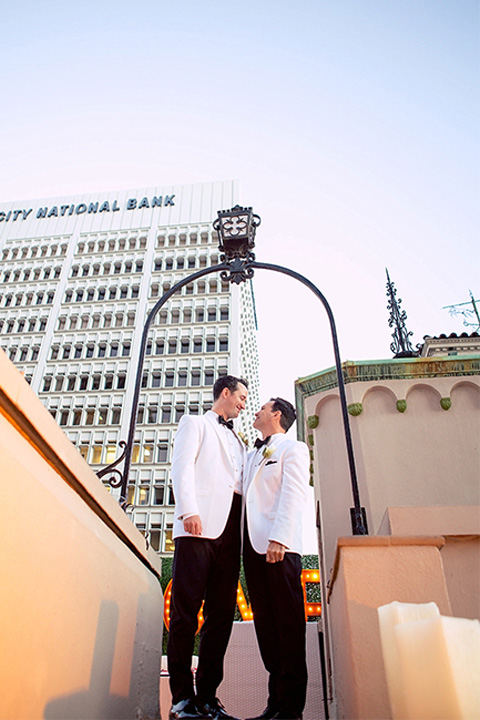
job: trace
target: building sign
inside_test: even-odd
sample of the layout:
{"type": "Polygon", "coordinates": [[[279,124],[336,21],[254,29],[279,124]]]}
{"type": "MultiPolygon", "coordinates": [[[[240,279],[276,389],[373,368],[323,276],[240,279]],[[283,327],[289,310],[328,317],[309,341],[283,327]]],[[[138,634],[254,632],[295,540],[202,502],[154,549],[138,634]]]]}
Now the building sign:
{"type": "MultiPolygon", "coordinates": [[[[78,204],[55,205],[51,207],[46,206],[35,209],[31,208],[27,209],[17,209],[6,212],[0,212],[0,222],[8,222],[23,221],[30,217],[38,219],[110,212],[115,212],[123,209],[115,199],[113,202],[107,200],[100,202],[101,201],[86,203],[82,202],[78,204]]],[[[140,200],[136,198],[128,198],[124,209],[129,210],[152,209],[156,207],[160,207],[175,206],[174,200],[175,194],[162,196],[144,197],[140,200]]]]}

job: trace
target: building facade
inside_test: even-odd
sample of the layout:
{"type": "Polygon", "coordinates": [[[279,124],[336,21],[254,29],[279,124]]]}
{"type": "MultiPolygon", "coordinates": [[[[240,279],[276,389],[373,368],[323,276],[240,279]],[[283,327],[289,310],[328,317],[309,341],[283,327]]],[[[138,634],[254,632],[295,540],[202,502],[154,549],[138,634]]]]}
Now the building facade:
{"type": "MultiPolygon", "coordinates": [[[[119,441],[127,438],[142,332],[148,313],[167,290],[189,274],[220,262],[217,236],[211,225],[217,210],[234,206],[238,200],[236,182],[229,181],[0,204],[0,346],[22,372],[42,401],[91,467],[97,471],[119,456],[119,441]]],[[[168,300],[154,320],[147,343],[128,492],[134,524],[147,534],[152,547],[160,553],[172,552],[173,496],[169,471],[175,429],[183,413],[201,414],[212,405],[212,384],[218,375],[232,373],[249,379],[249,402],[239,424],[246,437],[252,437],[252,422],[258,403],[258,360],[253,289],[250,281],[234,287],[214,272],[183,287],[168,300]]]]}

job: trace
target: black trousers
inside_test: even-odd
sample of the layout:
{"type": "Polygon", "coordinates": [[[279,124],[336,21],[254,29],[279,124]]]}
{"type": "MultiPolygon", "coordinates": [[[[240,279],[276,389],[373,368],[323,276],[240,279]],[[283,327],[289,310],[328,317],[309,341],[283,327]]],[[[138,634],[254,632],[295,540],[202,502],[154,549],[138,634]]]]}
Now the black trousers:
{"type": "Polygon", "coordinates": [[[307,683],[306,648],[306,631],[303,592],[301,584],[301,557],[295,553],[286,553],[282,562],[267,563],[265,554],[257,554],[252,546],[245,525],[243,555],[245,572],[254,618],[254,624],[260,651],[265,667],[269,674],[268,689],[268,706],[274,710],[301,716],[305,705],[307,683]]]}
{"type": "Polygon", "coordinates": [[[203,600],[204,623],[201,630],[198,664],[196,675],[196,694],[201,702],[210,702],[215,698],[217,688],[223,678],[223,660],[232,629],[237,592],[240,560],[240,525],[242,497],[235,493],[225,529],[219,538],[212,540],[199,537],[180,537],[175,540],[170,626],[167,653],[173,704],[195,696],[191,664],[195,635],[198,623],[197,616],[203,600]]]}

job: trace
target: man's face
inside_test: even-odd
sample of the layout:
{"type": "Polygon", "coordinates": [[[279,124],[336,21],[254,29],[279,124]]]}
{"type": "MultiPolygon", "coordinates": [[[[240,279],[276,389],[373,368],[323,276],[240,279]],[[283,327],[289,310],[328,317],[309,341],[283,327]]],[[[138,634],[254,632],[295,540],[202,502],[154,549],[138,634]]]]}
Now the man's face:
{"type": "Polygon", "coordinates": [[[231,392],[226,388],[227,392],[225,396],[225,414],[228,419],[232,419],[237,418],[240,412],[245,409],[245,406],[248,392],[246,387],[242,384],[238,382],[236,391],[231,392]]]}
{"type": "Polygon", "coordinates": [[[269,402],[265,403],[255,415],[255,420],[252,426],[261,432],[265,435],[272,434],[272,421],[275,414],[273,408],[274,403],[271,399],[269,402]]]}

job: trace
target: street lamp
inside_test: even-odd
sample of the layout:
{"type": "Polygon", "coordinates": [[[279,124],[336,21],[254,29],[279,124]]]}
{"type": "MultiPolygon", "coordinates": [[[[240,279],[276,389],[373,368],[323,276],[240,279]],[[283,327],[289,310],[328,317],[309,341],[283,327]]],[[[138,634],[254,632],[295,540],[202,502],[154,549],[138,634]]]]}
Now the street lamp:
{"type": "Polygon", "coordinates": [[[258,215],[254,215],[251,207],[244,208],[239,205],[229,210],[218,211],[218,218],[214,221],[213,226],[219,237],[219,249],[229,261],[236,257],[246,259],[255,246],[255,237],[256,229],[262,221],[258,215]]]}
{"type": "Polygon", "coordinates": [[[121,487],[120,502],[125,509],[127,502],[128,479],[130,468],[148,332],[155,316],[172,295],[191,282],[213,272],[219,272],[222,280],[238,284],[253,277],[255,269],[263,269],[276,271],[294,278],[310,288],[323,304],[329,318],[334,352],[343,423],[349,467],[352,495],[354,507],[349,508],[353,535],[368,535],[365,509],[361,507],[346,397],[345,386],[334,317],[331,309],[326,299],[319,289],[307,278],[288,268],[273,264],[255,261],[254,252],[256,228],[262,223],[260,217],[254,214],[251,207],[245,208],[238,205],[230,210],[219,211],[213,226],[219,237],[219,249],[222,253],[221,263],[200,270],[182,279],[168,290],[157,302],[148,315],[143,332],[138,362],[134,394],[132,404],[128,438],[125,444],[124,453],[114,462],[96,474],[102,478],[110,474],[116,476],[106,481],[113,487],[121,487]],[[117,467],[123,460],[123,474],[117,467]]]}

